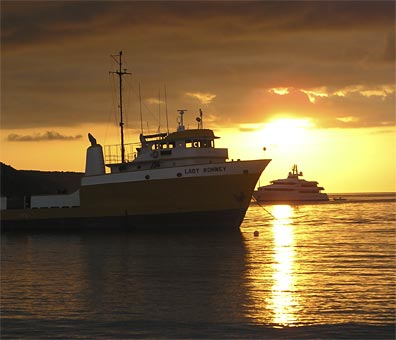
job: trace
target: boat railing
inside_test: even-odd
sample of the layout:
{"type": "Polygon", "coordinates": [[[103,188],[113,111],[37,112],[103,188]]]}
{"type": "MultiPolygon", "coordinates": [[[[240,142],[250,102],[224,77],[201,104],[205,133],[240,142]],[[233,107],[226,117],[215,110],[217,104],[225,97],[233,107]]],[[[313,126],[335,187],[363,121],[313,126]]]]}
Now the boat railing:
{"type": "MultiPolygon", "coordinates": [[[[117,164],[122,163],[121,146],[121,144],[117,144],[113,145],[105,145],[104,148],[105,164],[117,164]]],[[[125,160],[126,162],[130,162],[134,160],[135,159],[137,155],[137,150],[139,146],[140,148],[140,143],[127,143],[129,144],[124,144],[125,154],[125,160]]]]}

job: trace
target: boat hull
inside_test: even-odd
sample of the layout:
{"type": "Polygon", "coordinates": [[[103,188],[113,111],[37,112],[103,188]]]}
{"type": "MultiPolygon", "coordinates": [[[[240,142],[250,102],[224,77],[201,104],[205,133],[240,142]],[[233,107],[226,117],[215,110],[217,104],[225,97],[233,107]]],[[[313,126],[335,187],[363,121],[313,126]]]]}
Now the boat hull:
{"type": "Polygon", "coordinates": [[[95,230],[138,230],[145,229],[162,231],[171,230],[187,230],[200,229],[209,230],[228,229],[237,230],[241,224],[245,215],[246,211],[242,210],[226,210],[222,211],[214,211],[179,213],[136,215],[112,216],[83,217],[67,216],[62,212],[63,217],[41,218],[34,218],[23,220],[19,219],[15,220],[7,220],[2,222],[1,227],[2,232],[15,231],[75,231],[82,230],[86,231],[95,230]]]}
{"type": "Polygon", "coordinates": [[[1,227],[3,231],[27,229],[49,229],[53,230],[64,229],[94,229],[98,228],[123,229],[128,228],[132,229],[151,228],[161,229],[174,228],[181,228],[185,229],[198,228],[216,229],[221,228],[237,229],[242,222],[251,199],[252,192],[260,175],[271,160],[257,160],[241,162],[228,162],[206,165],[201,165],[178,168],[126,173],[117,175],[109,175],[86,177],[80,189],[81,206],[68,208],[17,209],[3,211],[1,216],[2,222],[1,227]]]}
{"type": "Polygon", "coordinates": [[[259,202],[278,203],[302,202],[312,202],[329,201],[327,194],[321,193],[304,194],[298,193],[287,193],[270,191],[266,192],[257,192],[257,191],[253,193],[253,197],[259,202]]]}

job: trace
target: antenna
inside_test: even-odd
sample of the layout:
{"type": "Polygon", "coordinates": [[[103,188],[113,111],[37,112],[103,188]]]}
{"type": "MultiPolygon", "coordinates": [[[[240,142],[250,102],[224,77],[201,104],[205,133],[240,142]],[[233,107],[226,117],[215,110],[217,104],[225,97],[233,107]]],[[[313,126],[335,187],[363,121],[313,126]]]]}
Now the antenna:
{"type": "Polygon", "coordinates": [[[167,130],[168,135],[169,133],[169,126],[168,117],[167,102],[167,98],[166,85],[164,85],[164,89],[165,103],[165,108],[166,118],[167,130]]]}
{"type": "Polygon", "coordinates": [[[122,51],[120,51],[118,55],[111,55],[112,58],[118,63],[119,67],[119,69],[115,71],[109,73],[116,74],[119,76],[119,101],[120,119],[120,123],[119,123],[121,134],[121,157],[122,163],[125,163],[125,154],[124,137],[124,133],[123,128],[124,124],[123,120],[122,91],[122,76],[126,74],[132,74],[128,72],[127,73],[127,69],[122,70],[122,51]],[[116,59],[118,56],[118,60],[116,59]]]}
{"type": "Polygon", "coordinates": [[[203,113],[201,109],[199,109],[200,115],[200,116],[196,118],[196,120],[198,123],[198,129],[203,129],[203,113]]]}
{"type": "Polygon", "coordinates": [[[183,118],[184,113],[188,110],[182,109],[184,110],[176,110],[178,111],[180,115],[178,123],[179,123],[179,125],[177,129],[177,131],[184,131],[185,129],[183,118]]]}

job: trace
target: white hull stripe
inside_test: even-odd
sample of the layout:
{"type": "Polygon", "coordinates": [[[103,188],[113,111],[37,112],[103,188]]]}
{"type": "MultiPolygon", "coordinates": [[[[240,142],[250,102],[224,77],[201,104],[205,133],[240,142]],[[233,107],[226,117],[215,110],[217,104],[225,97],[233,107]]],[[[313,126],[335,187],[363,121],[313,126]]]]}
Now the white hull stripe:
{"type": "Polygon", "coordinates": [[[253,161],[245,161],[227,162],[206,164],[192,165],[179,167],[165,168],[159,168],[147,170],[141,170],[108,174],[95,176],[87,176],[82,178],[81,185],[84,186],[106,184],[131,182],[153,180],[173,179],[175,178],[196,177],[215,176],[234,175],[246,173],[261,173],[270,160],[255,160],[253,161]]]}

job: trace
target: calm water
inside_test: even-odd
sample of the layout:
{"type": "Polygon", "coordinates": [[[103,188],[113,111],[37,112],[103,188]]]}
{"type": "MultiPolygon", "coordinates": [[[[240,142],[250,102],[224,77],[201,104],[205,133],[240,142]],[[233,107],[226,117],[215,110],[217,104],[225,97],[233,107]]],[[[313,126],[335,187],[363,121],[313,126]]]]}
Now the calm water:
{"type": "Polygon", "coordinates": [[[268,206],[251,205],[240,232],[170,233],[139,232],[54,234],[48,233],[4,233],[1,240],[1,334],[3,339],[84,338],[96,339],[143,338],[226,338],[295,339],[314,338],[395,339],[396,285],[395,278],[396,204],[394,200],[368,196],[325,204],[293,206],[282,205],[268,206]]]}

